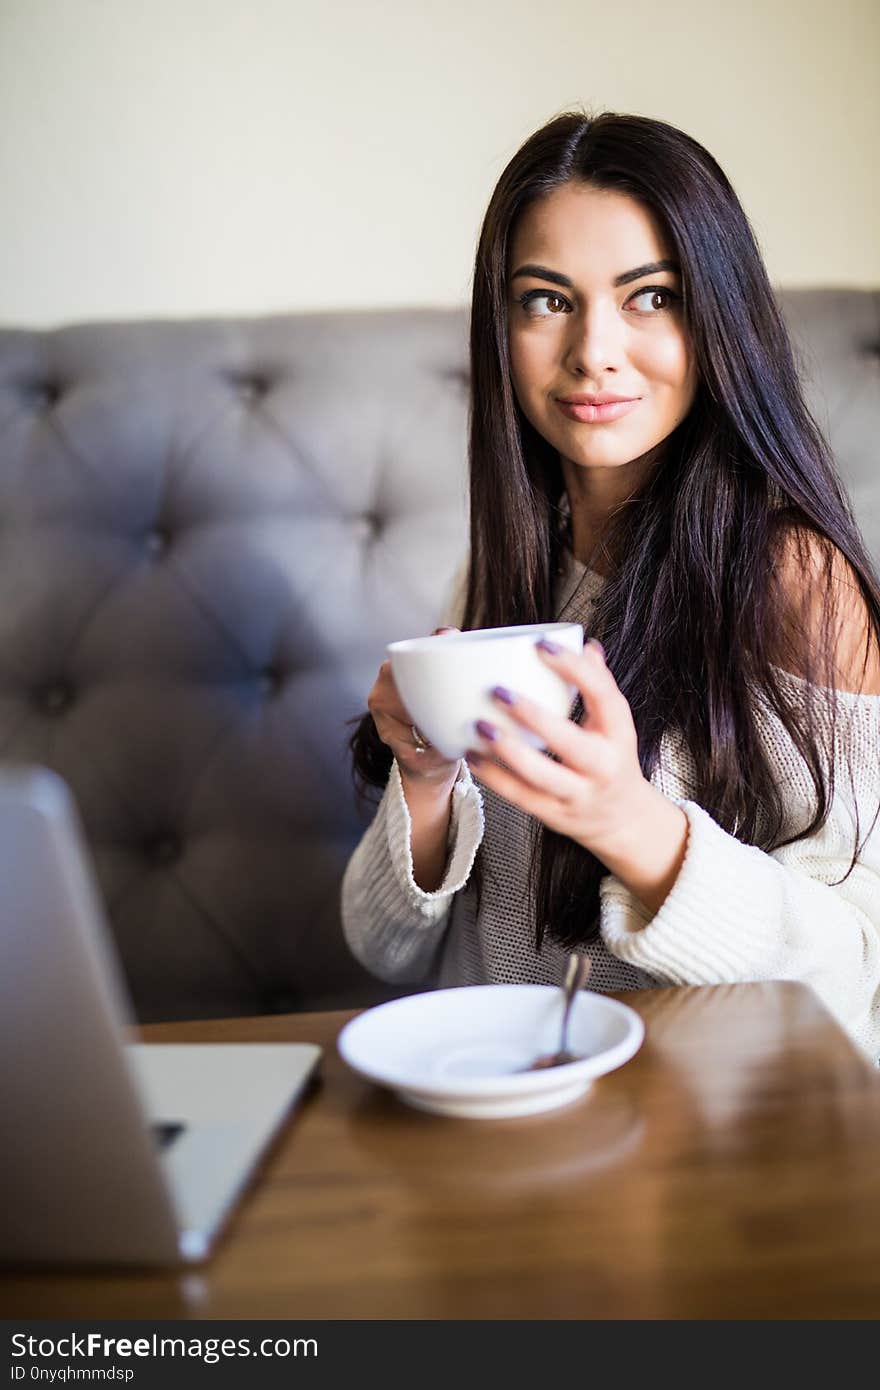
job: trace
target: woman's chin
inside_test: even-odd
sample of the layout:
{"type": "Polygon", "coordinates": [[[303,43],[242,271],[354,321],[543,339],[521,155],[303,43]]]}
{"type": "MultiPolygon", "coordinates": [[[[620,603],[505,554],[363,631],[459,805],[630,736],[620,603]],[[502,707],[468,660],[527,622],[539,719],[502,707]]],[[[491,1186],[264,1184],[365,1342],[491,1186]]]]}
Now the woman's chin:
{"type": "Polygon", "coordinates": [[[574,467],[585,470],[608,469],[606,470],[624,469],[631,465],[640,463],[645,457],[644,453],[608,449],[602,450],[579,451],[578,453],[570,453],[565,456],[574,467]]]}

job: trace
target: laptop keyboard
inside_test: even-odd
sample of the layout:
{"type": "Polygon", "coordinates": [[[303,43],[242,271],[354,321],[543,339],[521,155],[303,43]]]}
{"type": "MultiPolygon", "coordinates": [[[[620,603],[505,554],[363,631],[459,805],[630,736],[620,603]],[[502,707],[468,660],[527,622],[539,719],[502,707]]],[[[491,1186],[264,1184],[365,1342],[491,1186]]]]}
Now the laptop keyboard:
{"type": "Polygon", "coordinates": [[[170,1146],[183,1132],[185,1128],[184,1124],[177,1122],[154,1122],[150,1126],[159,1149],[164,1149],[170,1146]]]}

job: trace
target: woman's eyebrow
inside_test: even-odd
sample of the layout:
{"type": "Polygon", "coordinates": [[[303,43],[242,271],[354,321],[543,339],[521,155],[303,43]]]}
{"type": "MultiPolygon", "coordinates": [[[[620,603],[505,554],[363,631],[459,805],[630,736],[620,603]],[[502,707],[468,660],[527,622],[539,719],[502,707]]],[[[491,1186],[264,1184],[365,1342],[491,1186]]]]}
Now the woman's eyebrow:
{"type": "Polygon", "coordinates": [[[525,264],[511,274],[511,280],[524,276],[542,279],[566,288],[573,288],[573,280],[559,273],[542,266],[534,264],[525,264]]]}
{"type": "Polygon", "coordinates": [[[620,286],[650,275],[666,271],[680,274],[680,267],[672,260],[661,260],[655,262],[651,262],[617,276],[614,281],[614,286],[620,286]]]}
{"type": "MultiPolygon", "coordinates": [[[[680,274],[680,267],[674,261],[668,260],[654,261],[621,274],[614,279],[614,286],[619,287],[649,275],[667,271],[680,274]]],[[[529,263],[518,268],[511,276],[511,280],[524,276],[542,279],[565,288],[574,288],[573,282],[569,277],[543,266],[529,263]]]]}

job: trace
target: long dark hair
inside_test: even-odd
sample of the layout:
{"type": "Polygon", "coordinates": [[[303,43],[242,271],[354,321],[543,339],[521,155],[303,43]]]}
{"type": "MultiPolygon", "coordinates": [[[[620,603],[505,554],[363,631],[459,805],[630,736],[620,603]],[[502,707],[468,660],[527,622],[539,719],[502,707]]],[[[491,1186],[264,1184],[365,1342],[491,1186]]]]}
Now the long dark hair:
{"type": "MultiPolygon", "coordinates": [[[[655,771],[664,734],[679,734],[693,761],[693,796],[721,826],[744,842],[770,850],[816,830],[828,817],[835,779],[834,612],[840,557],[848,562],[866,605],[873,635],[880,635],[880,589],[824,440],[804,402],[791,344],[747,218],[723,170],[698,142],[666,123],[631,115],[570,113],[554,118],[525,142],[502,173],[486,213],[476,256],[471,316],[470,559],[464,628],[547,621],[553,615],[553,588],[565,532],[559,521],[563,482],[558,456],[523,416],[513,390],[507,338],[508,250],[517,221],[532,203],[572,180],[627,194],[655,214],[682,268],[685,320],[700,379],[691,411],[665,444],[641,488],[619,510],[603,543],[614,564],[591,617],[591,631],[606,648],[608,664],[632,710],[645,777],[655,771]],[[761,734],[757,695],[787,731],[806,765],[815,796],[809,823],[793,827],[761,734]],[[780,580],[781,561],[793,550],[824,596],[822,630],[799,622],[780,580]],[[794,689],[779,665],[802,676],[794,689]]],[[[582,944],[598,931],[599,882],[607,870],[594,855],[545,827],[536,827],[534,862],[537,945],[547,933],[568,947],[582,944]]],[[[351,741],[357,778],[377,786],[387,780],[390,758],[366,715],[351,741]]]]}

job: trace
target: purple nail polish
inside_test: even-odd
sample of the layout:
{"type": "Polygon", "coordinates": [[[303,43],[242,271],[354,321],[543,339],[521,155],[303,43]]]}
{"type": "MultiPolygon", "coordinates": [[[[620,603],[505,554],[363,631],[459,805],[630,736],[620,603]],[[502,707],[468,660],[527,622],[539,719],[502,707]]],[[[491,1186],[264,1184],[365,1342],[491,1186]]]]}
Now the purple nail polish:
{"type": "Polygon", "coordinates": [[[501,702],[509,706],[516,704],[516,698],[510,690],[505,687],[499,685],[494,687],[490,693],[501,702]]]}
{"type": "Polygon", "coordinates": [[[536,644],[538,649],[550,655],[558,655],[562,650],[561,645],[546,638],[541,638],[536,644]]]}
{"type": "Polygon", "coordinates": [[[465,755],[466,761],[471,765],[478,766],[484,763],[485,759],[478,753],[474,750],[468,749],[465,755]]]}
{"type": "Polygon", "coordinates": [[[499,735],[498,729],[491,723],[483,719],[478,719],[475,724],[476,731],[484,738],[489,741],[495,741],[499,735]]]}

